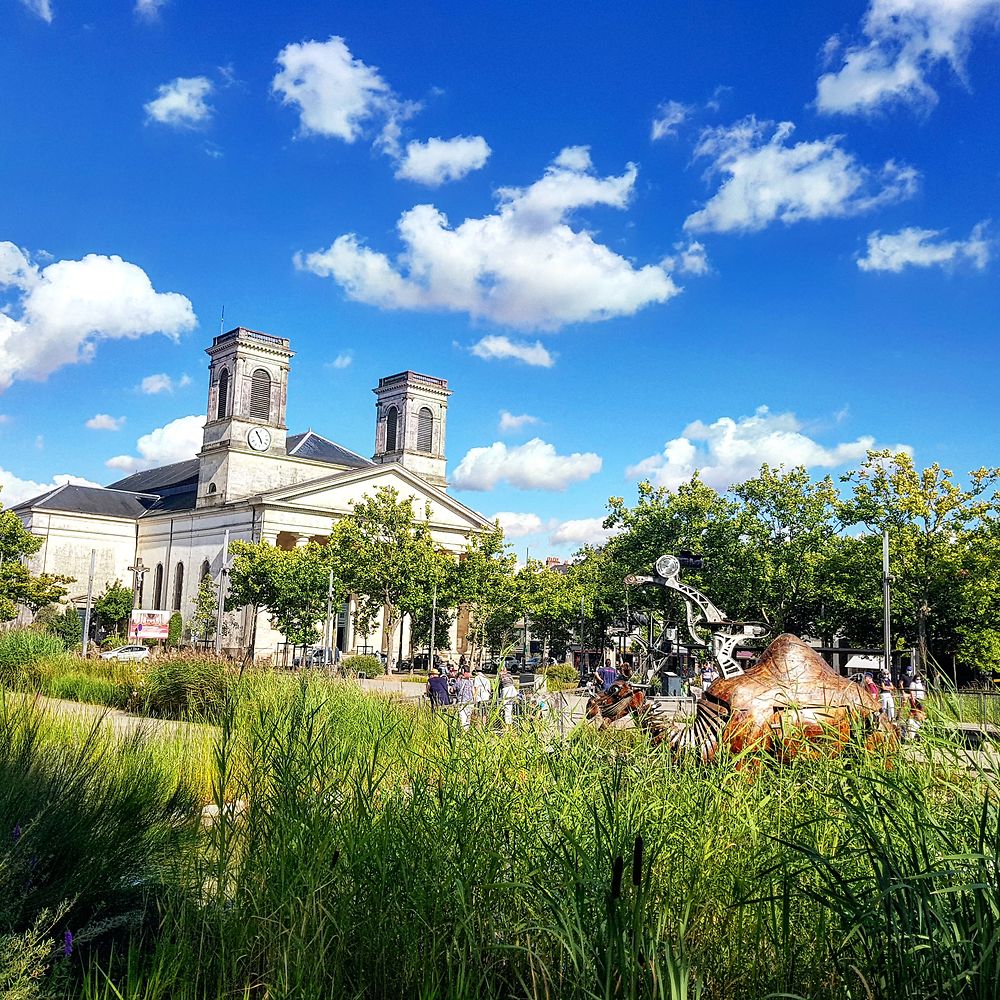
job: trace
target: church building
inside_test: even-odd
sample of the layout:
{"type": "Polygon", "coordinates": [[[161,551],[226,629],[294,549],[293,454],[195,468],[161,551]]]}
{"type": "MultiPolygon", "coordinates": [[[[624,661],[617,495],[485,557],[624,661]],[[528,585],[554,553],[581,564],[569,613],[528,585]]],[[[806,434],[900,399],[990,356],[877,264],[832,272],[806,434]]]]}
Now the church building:
{"type": "MultiPolygon", "coordinates": [[[[226,541],[264,541],[286,549],[327,538],[333,521],[350,511],[351,503],[388,485],[413,500],[420,513],[429,504],[431,534],[441,549],[461,553],[471,534],[493,527],[491,522],[447,494],[445,438],[449,391],[446,380],[407,371],[381,378],[376,389],[375,448],[370,459],[312,431],[288,435],[285,419],[291,357],[290,340],[240,327],[215,337],[207,352],[210,357],[207,415],[201,451],[193,459],[136,473],[104,487],[63,485],[14,508],[28,530],[44,539],[30,570],[73,577],[69,598],[79,607],[85,600],[92,551],[95,555],[94,594],[116,580],[138,587],[138,608],[181,612],[185,620],[191,618],[200,581],[206,575],[223,582],[226,541]]],[[[265,611],[260,613],[254,630],[250,609],[231,617],[224,645],[234,651],[244,648],[253,633],[256,657],[283,655],[284,638],[272,629],[265,611]]],[[[336,644],[345,653],[407,650],[409,642],[406,621],[389,637],[379,626],[373,635],[354,635],[348,601],[338,617],[336,644]]],[[[453,627],[452,649],[462,651],[466,643],[461,625],[453,627]]]]}

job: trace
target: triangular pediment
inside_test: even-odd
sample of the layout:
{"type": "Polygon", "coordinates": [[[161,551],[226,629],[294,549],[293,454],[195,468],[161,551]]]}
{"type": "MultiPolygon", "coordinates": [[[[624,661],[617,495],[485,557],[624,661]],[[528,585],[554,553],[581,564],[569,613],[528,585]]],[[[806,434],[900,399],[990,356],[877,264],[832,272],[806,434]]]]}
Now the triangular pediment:
{"type": "Polygon", "coordinates": [[[267,507],[302,509],[335,516],[349,512],[352,504],[386,486],[396,489],[401,497],[412,496],[419,511],[425,502],[430,505],[430,519],[432,524],[476,531],[488,529],[494,526],[488,519],[397,463],[389,463],[360,469],[339,472],[302,483],[263,493],[255,500],[267,507]]]}

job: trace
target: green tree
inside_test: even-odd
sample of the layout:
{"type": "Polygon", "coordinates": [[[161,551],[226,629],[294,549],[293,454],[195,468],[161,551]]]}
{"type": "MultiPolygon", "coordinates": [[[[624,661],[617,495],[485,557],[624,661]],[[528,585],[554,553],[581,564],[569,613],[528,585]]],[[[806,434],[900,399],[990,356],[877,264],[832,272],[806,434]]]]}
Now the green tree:
{"type": "Polygon", "coordinates": [[[189,622],[189,626],[192,638],[204,641],[212,639],[215,633],[218,609],[218,599],[217,588],[211,576],[206,573],[200,581],[198,591],[192,602],[194,606],[194,613],[189,622]]]}
{"type": "Polygon", "coordinates": [[[336,553],[332,547],[311,542],[305,546],[285,551],[264,541],[255,543],[235,541],[230,550],[234,556],[229,575],[228,606],[261,608],[267,610],[273,627],[294,645],[312,645],[319,638],[318,625],[325,618],[330,571],[334,567],[334,601],[339,605],[347,591],[343,575],[336,571],[336,553]]]}
{"type": "Polygon", "coordinates": [[[932,651],[939,657],[954,650],[960,639],[960,628],[967,627],[968,606],[976,576],[970,577],[970,545],[994,529],[998,508],[997,486],[1000,469],[983,467],[969,473],[967,488],[955,483],[952,471],[935,464],[919,470],[908,453],[871,450],[861,468],[842,477],[853,490],[840,509],[844,524],[864,526],[868,533],[867,545],[877,547],[883,529],[888,529],[890,542],[890,569],[895,606],[894,625],[917,646],[921,669],[926,669],[932,651]]]}
{"type": "Polygon", "coordinates": [[[75,608],[69,607],[53,619],[49,625],[49,630],[61,638],[66,649],[71,649],[82,641],[82,622],[79,614],[75,608]]]}
{"type": "Polygon", "coordinates": [[[58,602],[67,592],[65,584],[72,582],[72,578],[48,574],[31,574],[26,564],[27,559],[36,553],[42,544],[43,539],[29,533],[15,513],[3,508],[0,503],[0,621],[9,621],[17,616],[20,605],[35,613],[45,606],[58,602]]]}
{"type": "Polygon", "coordinates": [[[94,602],[94,609],[104,625],[117,634],[124,634],[134,603],[133,591],[122,584],[118,579],[111,583],[107,583],[102,594],[98,596],[94,602]]]}
{"type": "Polygon", "coordinates": [[[330,537],[330,546],[340,566],[340,577],[356,598],[354,617],[356,630],[362,634],[371,634],[380,611],[389,647],[388,651],[390,666],[394,663],[396,644],[392,638],[407,608],[414,606],[425,592],[437,558],[428,523],[429,509],[425,509],[423,518],[416,516],[413,497],[402,497],[392,487],[381,487],[374,496],[367,495],[352,504],[352,510],[335,524],[330,537]]]}
{"type": "Polygon", "coordinates": [[[457,599],[468,611],[468,639],[471,646],[470,657],[473,661],[489,647],[496,651],[512,642],[517,623],[523,616],[520,594],[515,581],[514,572],[516,560],[505,542],[502,530],[497,523],[493,530],[471,535],[459,564],[456,584],[457,599]]]}
{"type": "Polygon", "coordinates": [[[402,600],[400,606],[402,613],[410,615],[411,642],[415,649],[430,644],[431,619],[434,618],[434,641],[435,651],[448,648],[450,628],[455,619],[460,598],[459,573],[458,562],[453,554],[436,549],[417,568],[427,575],[413,581],[414,585],[402,600]]]}
{"type": "Polygon", "coordinates": [[[175,611],[170,617],[168,621],[168,635],[166,641],[167,646],[171,648],[177,648],[180,644],[183,634],[184,623],[182,615],[179,611],[175,611]]]}

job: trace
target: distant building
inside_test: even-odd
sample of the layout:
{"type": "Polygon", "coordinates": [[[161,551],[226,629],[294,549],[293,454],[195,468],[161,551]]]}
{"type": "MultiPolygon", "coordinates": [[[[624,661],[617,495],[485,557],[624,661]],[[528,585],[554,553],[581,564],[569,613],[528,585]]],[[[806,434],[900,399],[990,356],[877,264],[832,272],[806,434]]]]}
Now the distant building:
{"type": "MultiPolygon", "coordinates": [[[[95,594],[115,579],[132,586],[134,577],[129,568],[140,560],[148,568],[139,585],[139,607],[179,611],[188,620],[202,577],[221,578],[224,539],[263,540],[286,549],[327,538],[333,521],[350,511],[350,503],[387,485],[412,498],[421,512],[429,504],[431,533],[441,548],[460,553],[471,534],[493,527],[490,522],[446,493],[445,427],[450,391],[445,380],[407,371],[380,379],[377,388],[375,450],[371,460],[312,431],[288,435],[285,420],[291,352],[288,340],[239,327],[216,337],[207,351],[210,357],[207,416],[201,452],[191,460],[135,473],[104,488],[65,485],[14,507],[27,529],[44,540],[30,568],[75,578],[70,597],[78,606],[84,601],[92,549],[96,552],[95,594]]],[[[379,626],[372,635],[353,635],[349,602],[340,612],[336,642],[342,651],[407,649],[409,640],[406,622],[390,637],[379,626]]],[[[274,653],[284,641],[261,611],[256,624],[255,651],[258,656],[274,653]]],[[[246,609],[226,645],[244,646],[254,629],[246,609]]],[[[463,652],[465,637],[453,636],[453,647],[463,652]]]]}

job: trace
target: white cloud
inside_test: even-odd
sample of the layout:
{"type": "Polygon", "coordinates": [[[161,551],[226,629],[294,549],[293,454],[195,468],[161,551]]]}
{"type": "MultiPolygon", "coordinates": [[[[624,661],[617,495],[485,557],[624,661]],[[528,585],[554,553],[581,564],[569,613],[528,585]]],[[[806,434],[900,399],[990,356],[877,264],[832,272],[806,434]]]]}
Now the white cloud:
{"type": "Polygon", "coordinates": [[[686,119],[692,110],[692,107],[677,101],[671,100],[661,104],[658,108],[651,125],[651,140],[655,141],[675,134],[677,129],[686,119]]]}
{"type": "Polygon", "coordinates": [[[8,508],[27,500],[32,499],[54,489],[58,486],[67,484],[89,486],[95,487],[100,485],[84,478],[69,474],[60,474],[53,476],[52,481],[45,484],[19,478],[11,472],[1,467],[0,469],[0,504],[8,508]]]}
{"type": "Polygon", "coordinates": [[[348,351],[338,354],[332,362],[330,362],[330,367],[337,369],[344,369],[350,366],[353,362],[353,354],[348,351]]]}
{"type": "Polygon", "coordinates": [[[314,134],[337,138],[351,144],[361,135],[364,124],[373,118],[385,118],[390,127],[395,123],[399,104],[387,82],[382,78],[378,70],[353,57],[342,37],[332,36],[325,43],[312,40],[288,45],[276,56],[280,69],[272,80],[272,91],[280,96],[283,104],[297,107],[300,120],[300,135],[314,134]]]}
{"type": "Polygon", "coordinates": [[[760,230],[776,220],[786,223],[859,214],[914,195],[919,175],[913,168],[889,160],[877,172],[861,164],[840,146],[842,137],[833,135],[820,140],[787,144],[795,126],[789,122],[779,123],[768,138],[773,123],[759,122],[751,116],[731,126],[703,130],[694,155],[713,160],[708,174],[725,177],[718,191],[702,209],[688,217],[684,228],[690,231],[749,232],[760,230]]]}
{"type": "Polygon", "coordinates": [[[496,442],[489,446],[470,449],[452,474],[452,484],[455,488],[482,491],[492,490],[498,483],[505,482],[518,488],[563,491],[572,483],[582,481],[599,472],[602,466],[602,459],[595,453],[557,454],[554,446],[535,437],[522,445],[512,448],[501,442],[496,442]]]}
{"type": "Polygon", "coordinates": [[[135,445],[140,456],[120,455],[108,459],[105,464],[110,468],[131,472],[169,464],[194,458],[201,449],[203,437],[202,432],[205,421],[204,415],[191,415],[176,419],[140,437],[135,445]]]}
{"type": "Polygon", "coordinates": [[[908,266],[919,267],[944,266],[957,263],[963,258],[980,270],[985,268],[991,256],[991,243],[984,235],[986,223],[980,223],[974,227],[967,240],[942,240],[943,231],[922,229],[914,227],[905,228],[894,234],[883,234],[876,231],[867,237],[867,255],[858,259],[858,267],[867,271],[886,271],[898,273],[908,266]]]}
{"type": "Polygon", "coordinates": [[[498,428],[501,433],[511,432],[520,430],[529,425],[534,425],[539,423],[539,418],[528,414],[515,415],[506,410],[500,411],[498,428]]]}
{"type": "Polygon", "coordinates": [[[158,18],[160,10],[167,4],[168,0],[136,0],[134,8],[135,14],[141,18],[148,21],[152,21],[158,18]]]}
{"type": "Polygon", "coordinates": [[[51,0],[21,0],[22,5],[34,14],[46,22],[51,23],[53,19],[53,12],[51,4],[51,0]]]}
{"type": "Polygon", "coordinates": [[[482,168],[492,152],[483,136],[459,136],[447,140],[431,138],[423,142],[414,140],[408,143],[395,174],[396,178],[410,180],[433,187],[465,177],[468,173],[482,168]]]}
{"type": "Polygon", "coordinates": [[[157,293],[143,269],[118,257],[89,254],[82,259],[56,261],[43,268],[31,262],[27,254],[9,242],[0,242],[0,294],[0,330],[0,391],[16,380],[41,380],[64,365],[92,360],[100,340],[134,339],[157,332],[174,338],[197,324],[190,300],[177,293],[157,293]]]}
{"type": "Polygon", "coordinates": [[[494,514],[492,520],[498,521],[507,538],[514,539],[526,537],[541,531],[543,527],[543,521],[535,513],[522,513],[501,511],[494,514]]]}
{"type": "Polygon", "coordinates": [[[89,429],[115,431],[120,430],[127,420],[124,416],[116,418],[107,414],[99,413],[85,422],[85,426],[89,429]]]}
{"type": "Polygon", "coordinates": [[[195,128],[207,122],[214,111],[207,101],[214,91],[214,85],[208,77],[200,76],[189,78],[180,77],[158,87],[156,98],[143,106],[149,120],[177,127],[195,128]]]}
{"type": "Polygon", "coordinates": [[[137,388],[144,394],[150,394],[171,393],[176,389],[184,388],[191,383],[190,377],[184,373],[176,382],[168,373],[155,373],[143,378],[137,388]]]}
{"type": "Polygon", "coordinates": [[[661,265],[636,266],[594,239],[589,231],[569,225],[570,214],[585,207],[602,206],[625,209],[633,191],[638,169],[630,163],[621,176],[595,177],[586,147],[569,147],[549,166],[542,178],[526,188],[500,188],[496,213],[451,227],[446,216],[432,205],[418,205],[404,212],[396,226],[405,249],[396,261],[363,245],[354,233],[339,236],[328,249],[295,257],[297,267],[337,280],[350,298],[387,309],[419,309],[463,312],[510,327],[555,329],[569,323],[597,321],[632,314],[651,303],[664,302],[680,291],[661,265]]]}
{"type": "MultiPolygon", "coordinates": [[[[721,417],[709,425],[697,420],[687,426],[680,436],[667,442],[661,453],[651,456],[628,468],[625,473],[629,478],[644,479],[672,489],[689,480],[695,471],[700,471],[701,479],[718,490],[755,476],[762,464],[791,467],[800,465],[810,468],[832,468],[863,458],[868,450],[880,447],[873,436],[865,436],[829,447],[824,446],[803,432],[803,424],[793,413],[773,414],[763,405],[753,415],[738,418],[721,417]]],[[[907,445],[896,445],[893,450],[910,450],[907,445]]]]}
{"type": "MultiPolygon", "coordinates": [[[[930,107],[936,103],[938,95],[927,79],[939,65],[946,64],[961,79],[974,30],[980,25],[996,25],[1000,16],[1000,0],[871,0],[862,22],[863,42],[844,48],[841,68],[821,76],[818,81],[816,103],[820,111],[831,113],[871,113],[888,104],[898,103],[930,107]]],[[[825,52],[829,59],[842,50],[841,40],[836,37],[827,41],[825,52]]]]}
{"type": "Polygon", "coordinates": [[[560,523],[551,533],[549,537],[550,545],[572,545],[576,546],[589,545],[602,545],[616,532],[612,529],[608,529],[603,526],[603,517],[569,520],[560,523]]]}
{"type": "Polygon", "coordinates": [[[676,254],[665,259],[664,265],[668,270],[677,271],[694,276],[703,276],[710,271],[705,245],[695,240],[675,243],[674,247],[676,254]]]}
{"type": "Polygon", "coordinates": [[[471,353],[484,360],[517,360],[531,366],[553,367],[555,358],[539,340],[532,343],[514,341],[504,335],[486,335],[470,348],[471,353]]]}

